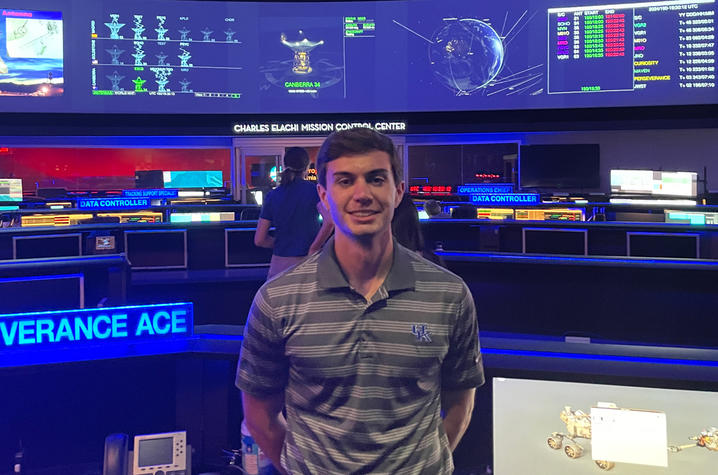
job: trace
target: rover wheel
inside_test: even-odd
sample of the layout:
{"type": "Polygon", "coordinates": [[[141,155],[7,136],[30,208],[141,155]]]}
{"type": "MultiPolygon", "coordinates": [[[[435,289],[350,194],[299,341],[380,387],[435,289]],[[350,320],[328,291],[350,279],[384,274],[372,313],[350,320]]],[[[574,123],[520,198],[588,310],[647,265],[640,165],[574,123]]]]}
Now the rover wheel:
{"type": "Polygon", "coordinates": [[[559,437],[553,436],[549,436],[547,440],[548,446],[551,448],[555,450],[559,450],[562,446],[562,439],[559,437]]]}
{"type": "Polygon", "coordinates": [[[598,467],[604,470],[611,470],[615,465],[615,463],[609,461],[601,460],[596,460],[595,462],[598,467]]]}
{"type": "Polygon", "coordinates": [[[564,447],[564,450],[567,456],[575,459],[581,457],[583,450],[581,446],[574,444],[569,444],[564,447]]]}

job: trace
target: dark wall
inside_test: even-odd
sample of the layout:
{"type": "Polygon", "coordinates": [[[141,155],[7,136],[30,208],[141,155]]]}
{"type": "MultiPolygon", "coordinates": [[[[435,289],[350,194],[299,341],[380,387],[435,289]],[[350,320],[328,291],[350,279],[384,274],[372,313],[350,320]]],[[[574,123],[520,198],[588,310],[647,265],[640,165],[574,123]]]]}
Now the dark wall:
{"type": "Polygon", "coordinates": [[[193,462],[198,471],[215,468],[224,464],[222,449],[240,448],[241,411],[239,393],[232,384],[236,361],[234,356],[171,355],[1,369],[0,405],[5,409],[0,420],[0,474],[11,473],[15,452],[21,443],[24,451],[23,473],[50,475],[100,475],[105,436],[114,433],[124,433],[130,435],[130,451],[134,435],[187,430],[189,443],[193,448],[193,462]]]}

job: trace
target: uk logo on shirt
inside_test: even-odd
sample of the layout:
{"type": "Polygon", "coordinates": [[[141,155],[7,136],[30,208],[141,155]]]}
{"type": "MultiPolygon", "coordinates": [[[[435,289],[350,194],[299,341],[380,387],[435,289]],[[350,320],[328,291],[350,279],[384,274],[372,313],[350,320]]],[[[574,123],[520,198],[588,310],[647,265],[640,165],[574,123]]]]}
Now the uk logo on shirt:
{"type": "Polygon", "coordinates": [[[412,333],[416,338],[418,342],[423,342],[430,343],[432,342],[431,337],[431,333],[428,329],[426,324],[412,324],[412,333]]]}

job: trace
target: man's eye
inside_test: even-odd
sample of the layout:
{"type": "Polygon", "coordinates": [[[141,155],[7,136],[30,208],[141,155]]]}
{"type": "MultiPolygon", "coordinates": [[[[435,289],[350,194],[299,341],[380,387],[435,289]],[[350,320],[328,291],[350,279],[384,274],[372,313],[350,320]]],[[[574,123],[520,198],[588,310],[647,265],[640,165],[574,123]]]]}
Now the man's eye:
{"type": "Polygon", "coordinates": [[[381,185],[386,181],[384,177],[376,176],[378,177],[375,177],[371,180],[373,184],[377,185],[381,185]]]}
{"type": "Polygon", "coordinates": [[[347,178],[341,178],[336,181],[337,184],[342,186],[346,186],[350,184],[352,182],[347,178]]]}

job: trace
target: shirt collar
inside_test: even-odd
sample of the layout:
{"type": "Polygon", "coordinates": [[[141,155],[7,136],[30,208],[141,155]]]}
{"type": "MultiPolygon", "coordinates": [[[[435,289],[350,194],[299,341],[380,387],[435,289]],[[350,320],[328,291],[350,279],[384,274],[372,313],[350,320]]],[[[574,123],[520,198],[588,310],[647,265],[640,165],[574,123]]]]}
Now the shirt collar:
{"type": "MultiPolygon", "coordinates": [[[[392,265],[383,285],[388,292],[415,288],[415,278],[410,251],[393,240],[393,260],[392,265]]],[[[332,237],[326,244],[318,257],[317,266],[317,281],[320,287],[325,289],[340,288],[350,288],[348,281],[339,265],[334,248],[334,238],[332,237]]]]}

